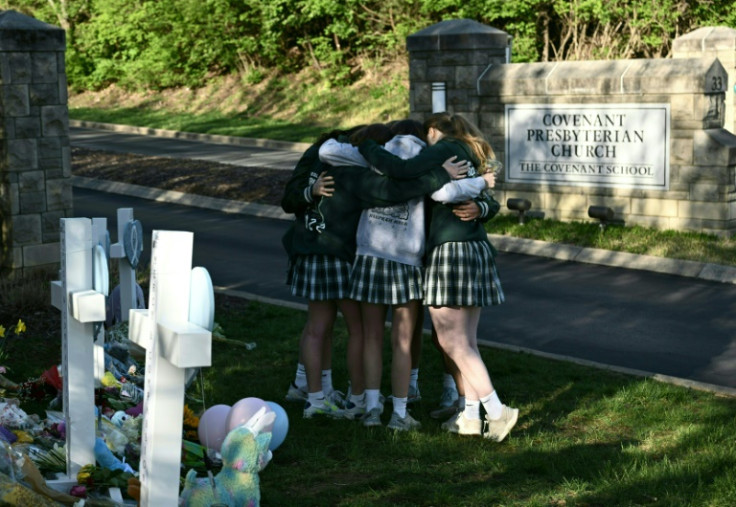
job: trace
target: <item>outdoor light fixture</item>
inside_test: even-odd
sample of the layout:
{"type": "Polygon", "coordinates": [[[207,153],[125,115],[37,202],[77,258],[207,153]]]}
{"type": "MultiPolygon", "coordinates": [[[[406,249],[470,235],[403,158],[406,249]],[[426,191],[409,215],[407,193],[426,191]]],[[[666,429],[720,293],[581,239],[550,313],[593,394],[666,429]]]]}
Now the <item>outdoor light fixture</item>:
{"type": "Polygon", "coordinates": [[[508,209],[518,211],[519,215],[519,224],[524,224],[525,212],[531,208],[531,203],[528,199],[516,198],[509,198],[506,204],[508,209]]]}
{"type": "Polygon", "coordinates": [[[600,227],[602,231],[606,226],[613,221],[614,215],[614,211],[610,207],[602,206],[590,206],[588,209],[588,217],[596,219],[600,221],[600,227]]]}
{"type": "Polygon", "coordinates": [[[432,94],[431,98],[432,102],[432,113],[445,112],[446,110],[446,84],[443,82],[432,82],[431,86],[432,94]]]}

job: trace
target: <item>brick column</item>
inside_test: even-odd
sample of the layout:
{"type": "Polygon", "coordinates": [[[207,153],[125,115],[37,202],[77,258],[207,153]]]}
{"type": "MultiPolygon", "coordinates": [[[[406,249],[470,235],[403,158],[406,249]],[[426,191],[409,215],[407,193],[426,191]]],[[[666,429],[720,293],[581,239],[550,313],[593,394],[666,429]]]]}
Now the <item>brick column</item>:
{"type": "Polygon", "coordinates": [[[65,32],[60,28],[43,23],[33,18],[9,10],[0,13],[0,275],[18,277],[37,270],[52,271],[58,270],[59,254],[59,218],[72,216],[71,172],[65,61],[65,32]]]}

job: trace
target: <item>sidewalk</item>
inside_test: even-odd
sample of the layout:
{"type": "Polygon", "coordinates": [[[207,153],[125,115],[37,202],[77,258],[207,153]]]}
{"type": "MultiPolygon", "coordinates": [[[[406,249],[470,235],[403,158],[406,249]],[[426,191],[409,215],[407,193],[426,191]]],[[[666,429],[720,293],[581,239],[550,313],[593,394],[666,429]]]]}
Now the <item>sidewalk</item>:
{"type": "MultiPolygon", "coordinates": [[[[524,254],[562,260],[649,271],[736,285],[736,267],[701,262],[678,260],[599,249],[552,243],[542,241],[489,234],[489,238],[499,251],[524,254]]],[[[71,177],[74,186],[165,202],[181,204],[232,213],[239,213],[278,219],[291,220],[293,216],[282,211],[280,207],[213,198],[116,182],[77,177],[71,177]]],[[[225,136],[219,136],[92,122],[69,120],[71,127],[107,130],[116,132],[190,141],[209,144],[235,145],[270,149],[281,152],[303,152],[309,144],[225,136]]]]}

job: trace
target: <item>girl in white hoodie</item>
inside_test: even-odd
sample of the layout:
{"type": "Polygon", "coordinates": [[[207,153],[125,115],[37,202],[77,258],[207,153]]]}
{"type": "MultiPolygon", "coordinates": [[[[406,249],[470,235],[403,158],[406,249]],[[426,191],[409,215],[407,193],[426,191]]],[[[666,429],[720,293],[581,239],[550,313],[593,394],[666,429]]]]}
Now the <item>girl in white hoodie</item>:
{"type": "MultiPolygon", "coordinates": [[[[350,400],[345,410],[354,413],[352,418],[363,416],[364,426],[380,426],[383,407],[380,397],[384,325],[389,305],[393,307],[391,376],[392,384],[393,412],[388,427],[397,430],[417,430],[421,425],[406,411],[411,371],[411,352],[412,338],[418,318],[422,314],[423,284],[423,263],[425,240],[424,196],[398,205],[368,209],[363,212],[357,229],[356,240],[357,249],[350,280],[350,298],[361,302],[364,343],[365,400],[350,400]]],[[[404,120],[391,125],[395,136],[384,146],[388,151],[404,159],[414,158],[425,146],[422,124],[411,120],[404,120]]],[[[477,197],[491,182],[483,177],[453,180],[433,194],[431,198],[443,202],[458,202],[477,197]]],[[[335,165],[368,165],[354,146],[332,140],[322,145],[319,152],[320,160],[335,165]]]]}

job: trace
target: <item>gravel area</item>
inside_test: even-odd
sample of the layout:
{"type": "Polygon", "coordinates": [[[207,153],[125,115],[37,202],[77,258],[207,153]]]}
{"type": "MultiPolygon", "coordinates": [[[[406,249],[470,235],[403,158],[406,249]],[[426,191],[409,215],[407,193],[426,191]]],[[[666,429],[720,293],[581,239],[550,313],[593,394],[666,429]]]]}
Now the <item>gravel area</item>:
{"type": "Polygon", "coordinates": [[[106,151],[90,150],[72,146],[72,174],[76,176],[121,182],[212,197],[279,206],[285,184],[291,175],[290,171],[252,167],[244,167],[198,160],[164,157],[155,157],[106,151]]]}

